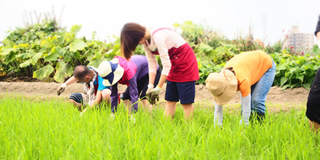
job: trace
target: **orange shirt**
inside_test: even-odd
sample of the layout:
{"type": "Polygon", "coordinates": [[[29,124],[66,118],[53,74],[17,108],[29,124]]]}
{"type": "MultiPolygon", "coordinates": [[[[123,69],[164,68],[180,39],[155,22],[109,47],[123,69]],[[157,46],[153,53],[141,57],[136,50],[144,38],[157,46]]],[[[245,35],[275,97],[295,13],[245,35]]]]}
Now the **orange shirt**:
{"type": "Polygon", "coordinates": [[[258,82],[265,72],[272,67],[272,59],[269,55],[262,51],[251,51],[249,52],[244,52],[238,55],[237,55],[228,61],[224,67],[224,68],[228,68],[232,67],[238,81],[238,91],[239,89],[243,97],[244,97],[248,96],[251,92],[251,86],[258,82]]]}

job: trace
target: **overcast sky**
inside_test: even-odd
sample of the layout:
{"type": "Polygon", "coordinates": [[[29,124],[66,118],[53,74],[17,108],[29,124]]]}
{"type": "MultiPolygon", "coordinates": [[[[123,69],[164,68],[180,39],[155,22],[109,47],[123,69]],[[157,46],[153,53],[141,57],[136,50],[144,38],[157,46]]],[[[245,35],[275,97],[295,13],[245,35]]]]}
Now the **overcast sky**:
{"type": "Polygon", "coordinates": [[[91,38],[92,32],[96,30],[98,39],[105,40],[109,36],[113,34],[119,36],[122,26],[128,22],[136,22],[148,26],[171,26],[174,22],[182,23],[188,20],[211,27],[215,30],[218,30],[229,38],[233,38],[240,33],[248,33],[249,24],[253,26],[254,37],[273,43],[283,37],[283,31],[288,32],[292,25],[298,25],[301,32],[310,33],[314,32],[320,11],[320,0],[220,0],[85,0],[2,0],[0,3],[0,40],[4,39],[7,30],[13,29],[18,26],[23,26],[23,22],[26,18],[26,12],[29,19],[31,11],[34,18],[34,10],[39,14],[50,12],[54,9],[55,15],[59,18],[63,9],[62,18],[62,25],[70,29],[71,25],[81,24],[82,28],[79,34],[91,38]]]}

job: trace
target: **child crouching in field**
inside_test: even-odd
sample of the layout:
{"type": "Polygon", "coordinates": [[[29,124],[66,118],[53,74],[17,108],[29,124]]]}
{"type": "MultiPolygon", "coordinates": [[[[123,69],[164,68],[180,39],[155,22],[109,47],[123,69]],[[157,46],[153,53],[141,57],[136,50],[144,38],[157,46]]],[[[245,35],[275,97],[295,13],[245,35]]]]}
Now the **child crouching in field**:
{"type": "MultiPolygon", "coordinates": [[[[112,60],[110,62],[106,61],[102,62],[99,66],[98,71],[99,75],[104,79],[102,83],[106,86],[111,86],[111,110],[113,113],[117,110],[118,102],[118,83],[127,85],[128,86],[126,90],[123,94],[123,99],[127,107],[131,102],[132,106],[131,111],[138,111],[138,100],[140,96],[143,105],[146,109],[151,110],[152,106],[148,102],[146,98],[146,93],[148,86],[149,81],[148,70],[148,62],[146,57],[141,55],[136,55],[127,60],[122,57],[117,56],[112,60]]],[[[160,77],[161,71],[159,66],[158,66],[155,80],[154,85],[157,85],[160,77]]]]}
{"type": "Polygon", "coordinates": [[[82,65],[80,65],[75,68],[73,76],[70,78],[57,89],[57,94],[59,95],[64,91],[67,86],[73,84],[77,82],[80,82],[84,84],[84,93],[74,93],[69,97],[69,101],[81,112],[85,105],[90,105],[88,106],[92,107],[99,104],[103,101],[107,102],[108,104],[110,100],[110,96],[111,92],[110,89],[102,84],[103,79],[98,74],[98,73],[95,68],[91,67],[87,67],[82,65]]]}
{"type": "Polygon", "coordinates": [[[272,85],[275,76],[276,66],[272,59],[269,55],[262,51],[252,51],[250,52],[245,52],[235,56],[226,63],[223,70],[219,73],[211,73],[206,80],[206,86],[211,93],[213,94],[215,102],[214,123],[216,125],[222,125],[223,117],[223,110],[222,106],[230,101],[235,95],[237,91],[240,91],[242,96],[241,98],[242,116],[242,120],[239,122],[249,125],[249,119],[252,112],[256,112],[257,117],[260,122],[265,116],[266,109],[265,102],[267,95],[272,85]]]}

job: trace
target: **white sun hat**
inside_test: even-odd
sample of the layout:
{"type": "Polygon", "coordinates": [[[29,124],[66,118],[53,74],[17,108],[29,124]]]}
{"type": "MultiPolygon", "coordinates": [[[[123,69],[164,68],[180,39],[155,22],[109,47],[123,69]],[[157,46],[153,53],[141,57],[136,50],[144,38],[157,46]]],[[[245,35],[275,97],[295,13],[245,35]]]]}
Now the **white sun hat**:
{"type": "Polygon", "coordinates": [[[98,68],[98,72],[99,76],[100,76],[104,79],[102,83],[105,86],[111,86],[118,82],[122,77],[124,73],[124,69],[120,66],[118,58],[114,58],[113,60],[109,61],[104,61],[101,63],[100,64],[98,68]]]}
{"type": "Polygon", "coordinates": [[[206,80],[206,88],[211,92],[214,97],[215,102],[220,105],[223,105],[229,102],[235,95],[237,91],[238,84],[236,76],[235,77],[234,73],[227,69],[223,69],[220,73],[210,73],[207,79],[206,80]]]}

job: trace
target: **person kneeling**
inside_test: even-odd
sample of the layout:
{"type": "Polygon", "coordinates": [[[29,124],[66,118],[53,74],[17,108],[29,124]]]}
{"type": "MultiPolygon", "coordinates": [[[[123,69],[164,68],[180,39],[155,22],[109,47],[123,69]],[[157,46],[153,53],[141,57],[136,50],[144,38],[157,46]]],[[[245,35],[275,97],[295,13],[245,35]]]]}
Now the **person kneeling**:
{"type": "MultiPolygon", "coordinates": [[[[118,97],[118,83],[127,85],[128,86],[126,90],[123,94],[123,99],[127,107],[129,106],[131,101],[132,106],[129,112],[133,111],[134,112],[138,111],[138,103],[139,97],[142,102],[145,109],[151,110],[152,106],[148,102],[146,98],[146,92],[148,87],[149,79],[148,70],[148,66],[147,57],[140,55],[136,55],[131,57],[131,59],[127,61],[124,57],[116,56],[113,60],[109,61],[104,61],[99,65],[98,72],[100,76],[104,79],[103,84],[106,86],[111,86],[111,110],[113,113],[117,110],[118,102],[119,104],[118,97]]],[[[157,74],[154,80],[154,85],[157,85],[160,78],[161,71],[158,65],[157,74]]]]}
{"type": "Polygon", "coordinates": [[[95,68],[91,67],[87,67],[83,65],[80,65],[75,68],[73,76],[70,78],[58,88],[57,93],[59,95],[64,91],[67,86],[75,83],[79,82],[84,84],[84,93],[72,93],[70,97],[69,98],[69,102],[70,102],[80,111],[82,111],[86,105],[89,105],[91,108],[99,104],[104,101],[104,102],[109,103],[110,101],[110,93],[111,95],[110,87],[107,87],[102,84],[103,78],[99,76],[97,71],[95,68]]]}

